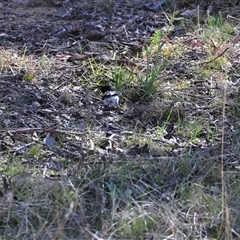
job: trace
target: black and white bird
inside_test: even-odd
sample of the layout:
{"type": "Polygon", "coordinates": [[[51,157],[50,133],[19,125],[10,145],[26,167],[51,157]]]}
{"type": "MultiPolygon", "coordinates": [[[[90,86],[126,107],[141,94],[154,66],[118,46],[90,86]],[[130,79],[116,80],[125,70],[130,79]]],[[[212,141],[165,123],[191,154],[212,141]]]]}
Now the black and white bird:
{"type": "Polygon", "coordinates": [[[108,85],[102,85],[104,86],[100,86],[100,90],[101,90],[103,94],[102,99],[103,104],[105,108],[117,108],[119,104],[119,97],[117,91],[113,90],[112,86],[108,85]]]}

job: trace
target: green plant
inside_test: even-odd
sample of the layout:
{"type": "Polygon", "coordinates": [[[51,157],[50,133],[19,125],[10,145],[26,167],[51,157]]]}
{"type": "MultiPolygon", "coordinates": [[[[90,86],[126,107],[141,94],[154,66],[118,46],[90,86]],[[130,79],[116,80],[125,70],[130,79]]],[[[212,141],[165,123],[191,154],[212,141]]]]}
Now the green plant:
{"type": "Polygon", "coordinates": [[[163,32],[162,34],[161,30],[155,30],[152,38],[151,41],[152,46],[157,46],[155,45],[159,44],[159,42],[162,36],[163,36],[163,32]]]}
{"type": "Polygon", "coordinates": [[[32,81],[35,77],[35,74],[33,72],[27,71],[24,75],[24,77],[23,75],[24,80],[28,81],[32,81]]]}
{"type": "Polygon", "coordinates": [[[26,57],[27,51],[27,47],[25,47],[23,53],[22,57],[23,57],[24,60],[26,57]]]}
{"type": "Polygon", "coordinates": [[[39,64],[39,65],[41,69],[47,71],[45,70],[50,70],[52,66],[51,62],[47,55],[43,54],[40,59],[39,64]]]}
{"type": "Polygon", "coordinates": [[[115,66],[113,72],[113,80],[114,78],[115,89],[118,91],[123,91],[125,87],[132,83],[136,77],[134,73],[131,72],[127,69],[125,69],[121,67],[115,66]]]}
{"type": "Polygon", "coordinates": [[[121,237],[135,239],[137,240],[142,239],[145,234],[146,233],[154,226],[155,222],[155,221],[144,212],[144,210],[141,211],[140,209],[136,209],[136,213],[133,209],[132,212],[129,208],[129,217],[125,219],[126,218],[121,219],[117,224],[117,228],[120,230],[118,232],[121,237]]]}
{"type": "Polygon", "coordinates": [[[133,102],[141,101],[143,102],[147,102],[152,101],[153,97],[153,95],[157,93],[161,82],[160,81],[158,76],[164,66],[161,64],[156,64],[156,66],[152,69],[151,70],[148,64],[148,66],[145,74],[137,75],[136,73],[136,78],[135,80],[130,86],[126,87],[126,95],[125,93],[126,98],[133,102]]]}
{"type": "Polygon", "coordinates": [[[24,173],[24,167],[21,162],[20,160],[16,159],[13,160],[15,161],[8,166],[6,168],[4,171],[5,173],[10,179],[15,176],[22,173],[23,171],[24,173]]]}
{"type": "Polygon", "coordinates": [[[83,54],[83,48],[81,44],[79,44],[78,47],[78,52],[79,54],[83,54]]]}
{"type": "Polygon", "coordinates": [[[29,150],[28,154],[31,156],[40,156],[40,146],[38,145],[32,145],[29,150]]]}
{"type": "Polygon", "coordinates": [[[207,67],[213,69],[227,69],[230,65],[229,61],[226,56],[222,56],[209,63],[207,67]]]}
{"type": "Polygon", "coordinates": [[[206,28],[204,30],[205,33],[207,33],[207,35],[211,35],[211,38],[212,36],[214,40],[217,39],[217,40],[220,39],[223,41],[224,41],[228,40],[233,33],[234,31],[233,25],[230,23],[224,20],[222,13],[223,12],[219,12],[216,16],[212,16],[208,15],[207,18],[206,22],[207,24],[206,28]]]}

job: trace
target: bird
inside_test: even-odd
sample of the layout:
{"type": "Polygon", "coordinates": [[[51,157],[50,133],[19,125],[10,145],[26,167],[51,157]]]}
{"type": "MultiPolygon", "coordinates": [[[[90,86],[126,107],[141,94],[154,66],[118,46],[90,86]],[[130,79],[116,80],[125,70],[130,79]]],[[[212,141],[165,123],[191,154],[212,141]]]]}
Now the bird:
{"type": "Polygon", "coordinates": [[[103,94],[102,97],[102,102],[104,107],[107,108],[111,109],[113,108],[117,108],[119,104],[119,97],[117,91],[114,90],[112,86],[108,85],[101,85],[103,86],[99,86],[99,87],[103,94]]]}

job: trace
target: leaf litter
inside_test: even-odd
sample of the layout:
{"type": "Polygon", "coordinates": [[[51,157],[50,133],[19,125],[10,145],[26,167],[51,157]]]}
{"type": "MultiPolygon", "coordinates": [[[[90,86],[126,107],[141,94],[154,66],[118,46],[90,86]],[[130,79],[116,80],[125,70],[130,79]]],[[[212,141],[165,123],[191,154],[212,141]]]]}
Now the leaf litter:
{"type": "MultiPolygon", "coordinates": [[[[8,172],[11,183],[3,175],[3,193],[11,192],[21,204],[20,209],[25,209],[25,196],[18,196],[17,191],[20,187],[27,197],[30,188],[35,196],[41,193],[48,192],[45,204],[52,204],[51,199],[60,197],[54,191],[59,189],[59,185],[64,186],[65,193],[71,196],[77,185],[82,187],[79,191],[96,196],[97,201],[92,205],[88,203],[83,207],[70,207],[67,214],[62,208],[59,214],[65,215],[64,227],[75,228],[79,225],[86,227],[88,223],[100,224],[92,212],[100,206],[102,213],[107,209],[105,188],[103,182],[91,183],[73,178],[67,186],[64,181],[81,174],[86,176],[90,170],[98,177],[99,165],[104,168],[110,164],[117,167],[121,162],[131,163],[130,171],[141,172],[137,178],[126,173],[126,183],[132,177],[133,181],[129,189],[131,197],[138,199],[146,192],[153,191],[151,196],[170,202],[179,183],[189,181],[193,176],[202,173],[200,165],[208,159],[212,162],[214,170],[221,157],[222,131],[224,125],[225,137],[225,153],[223,157],[226,171],[236,171],[239,167],[239,136],[238,132],[239,102],[238,84],[239,74],[239,34],[234,30],[226,47],[212,40],[206,44],[204,39],[187,25],[180,24],[186,14],[188,18],[195,17],[189,9],[183,10],[178,19],[170,20],[171,14],[162,10],[165,2],[116,1],[111,5],[82,3],[77,1],[10,1],[0,5],[4,13],[0,18],[1,59],[0,92],[0,150],[3,173],[9,170],[14,159],[18,159],[25,169],[20,168],[12,175],[8,172]],[[120,99],[120,109],[104,111],[101,93],[96,86],[114,84],[113,72],[117,67],[125,68],[131,73],[132,83],[123,84],[119,91],[120,99]],[[157,91],[148,100],[130,101],[132,94],[138,94],[134,76],[147,74],[149,68],[154,71],[160,57],[163,68],[158,74],[159,83],[157,91]],[[189,166],[190,170],[185,176],[175,162],[171,168],[171,163],[187,156],[191,159],[198,159],[200,166],[191,160],[189,166]],[[153,43],[154,35],[161,28],[162,38],[157,39],[160,49],[155,49],[153,43]],[[161,186],[154,185],[153,174],[158,175],[160,171],[162,176],[161,186]],[[222,102],[226,93],[226,107],[228,112],[222,121],[222,102]],[[217,60],[219,60],[218,70],[208,75],[207,74],[217,60]],[[31,185],[33,181],[45,186],[41,191],[31,185]],[[157,168],[148,167],[149,162],[157,163],[157,168]],[[162,166],[167,166],[166,171],[159,170],[162,166]],[[215,55],[210,50],[218,48],[215,55]],[[141,175],[141,181],[136,180],[141,175]],[[225,94],[226,83],[228,89],[225,94]]],[[[56,226],[52,226],[48,231],[56,231],[56,226]]],[[[36,208],[42,209],[43,205],[39,202],[36,208]]],[[[141,89],[140,95],[146,93],[141,89]]]]}

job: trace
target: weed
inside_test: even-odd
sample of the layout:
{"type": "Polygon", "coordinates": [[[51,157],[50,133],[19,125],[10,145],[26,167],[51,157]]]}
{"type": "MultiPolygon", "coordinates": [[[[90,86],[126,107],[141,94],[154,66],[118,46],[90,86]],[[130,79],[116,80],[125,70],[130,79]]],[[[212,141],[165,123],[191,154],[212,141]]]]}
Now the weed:
{"type": "Polygon", "coordinates": [[[154,93],[155,94],[156,94],[160,85],[160,81],[158,76],[162,69],[162,65],[158,65],[160,66],[156,66],[153,70],[148,67],[146,73],[136,77],[135,83],[132,84],[132,86],[126,88],[126,92],[125,94],[126,98],[133,102],[141,101],[143,102],[147,102],[152,101],[154,93]]]}
{"type": "Polygon", "coordinates": [[[126,69],[125,69],[121,67],[114,67],[113,73],[113,77],[115,85],[116,90],[119,91],[123,91],[124,89],[125,88],[131,84],[136,78],[135,74],[126,69]]]}
{"type": "Polygon", "coordinates": [[[220,43],[223,41],[227,41],[232,35],[234,31],[233,27],[230,23],[223,20],[223,17],[221,12],[220,12],[215,16],[208,16],[206,21],[207,25],[205,29],[204,30],[204,35],[205,39],[209,39],[210,36],[214,41],[220,43]]]}
{"type": "Polygon", "coordinates": [[[131,218],[131,220],[126,219],[122,219],[117,225],[119,225],[119,232],[121,237],[135,239],[143,239],[143,236],[152,228],[154,224],[154,220],[148,217],[146,213],[146,215],[143,213],[136,213],[136,215],[132,212],[131,214],[130,212],[131,218]]]}
{"type": "Polygon", "coordinates": [[[230,65],[230,64],[226,56],[222,56],[218,58],[208,64],[208,68],[215,69],[221,69],[219,70],[228,69],[230,65]]]}
{"type": "Polygon", "coordinates": [[[163,35],[161,31],[159,30],[155,30],[155,31],[151,40],[152,47],[153,46],[155,46],[159,44],[159,42],[163,35]]]}
{"type": "Polygon", "coordinates": [[[32,72],[26,72],[23,77],[23,79],[27,81],[31,81],[35,78],[35,74],[32,72]]]}
{"type": "Polygon", "coordinates": [[[31,156],[40,156],[40,146],[38,145],[32,145],[29,150],[28,154],[31,156]]]}
{"type": "Polygon", "coordinates": [[[39,66],[42,70],[47,71],[45,70],[49,71],[51,69],[52,65],[50,59],[44,54],[43,54],[40,59],[39,62],[39,66]]]}
{"type": "Polygon", "coordinates": [[[1,167],[4,173],[10,180],[15,176],[24,172],[25,170],[24,165],[23,167],[21,159],[17,158],[12,159],[9,157],[7,162],[5,164],[2,158],[1,163],[1,167]]]}

